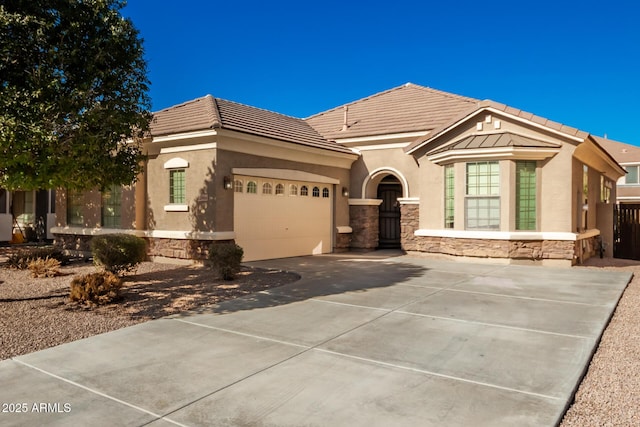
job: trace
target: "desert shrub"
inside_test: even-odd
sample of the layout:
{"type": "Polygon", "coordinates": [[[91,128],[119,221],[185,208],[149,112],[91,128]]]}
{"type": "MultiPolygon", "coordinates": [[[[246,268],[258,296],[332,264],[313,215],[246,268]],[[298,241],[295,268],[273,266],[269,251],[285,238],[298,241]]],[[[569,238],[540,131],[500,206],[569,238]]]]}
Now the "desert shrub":
{"type": "Polygon", "coordinates": [[[45,259],[47,258],[54,259],[60,262],[60,265],[65,265],[69,263],[69,257],[64,254],[61,250],[54,247],[35,247],[31,248],[27,248],[21,249],[9,255],[5,265],[9,268],[19,269],[23,270],[29,268],[30,263],[38,259],[45,259]]]}
{"type": "Polygon", "coordinates": [[[70,287],[70,300],[76,302],[91,305],[97,305],[106,304],[116,299],[120,296],[119,292],[122,285],[121,279],[111,272],[106,271],[102,271],[79,276],[77,276],[72,279],[70,287]]]}
{"type": "Polygon", "coordinates": [[[53,258],[45,257],[47,258],[38,258],[29,262],[28,267],[32,274],[33,278],[53,277],[59,274],[59,270],[61,263],[57,259],[53,258]]]}
{"type": "Polygon", "coordinates": [[[214,269],[225,280],[232,280],[239,271],[240,271],[242,258],[244,253],[242,248],[238,245],[232,242],[226,243],[215,243],[210,246],[208,256],[208,265],[214,269]]]}
{"type": "Polygon", "coordinates": [[[91,250],[94,261],[94,263],[102,267],[107,271],[119,275],[134,270],[139,263],[143,262],[146,258],[146,244],[145,240],[139,237],[127,234],[107,234],[92,238],[91,243],[91,250]]]}

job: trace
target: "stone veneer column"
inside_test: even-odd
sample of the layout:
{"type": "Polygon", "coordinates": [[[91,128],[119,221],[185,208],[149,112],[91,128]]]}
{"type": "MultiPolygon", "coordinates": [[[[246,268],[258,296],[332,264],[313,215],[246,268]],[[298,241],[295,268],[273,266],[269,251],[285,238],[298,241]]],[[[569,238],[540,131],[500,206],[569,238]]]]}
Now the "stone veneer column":
{"type": "Polygon", "coordinates": [[[379,206],[383,200],[373,199],[349,199],[350,225],[352,229],[351,240],[351,249],[374,249],[378,246],[379,238],[379,206]]]}
{"type": "Polygon", "coordinates": [[[414,251],[418,250],[418,242],[414,232],[419,228],[419,199],[412,199],[397,199],[400,203],[401,223],[401,248],[406,251],[414,251]]]}

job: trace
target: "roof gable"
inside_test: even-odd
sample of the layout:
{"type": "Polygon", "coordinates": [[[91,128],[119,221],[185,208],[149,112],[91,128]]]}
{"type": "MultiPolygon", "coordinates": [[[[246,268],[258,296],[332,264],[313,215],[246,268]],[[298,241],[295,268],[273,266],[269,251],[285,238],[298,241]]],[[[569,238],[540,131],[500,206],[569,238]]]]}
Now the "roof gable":
{"type": "Polygon", "coordinates": [[[336,139],[431,130],[444,124],[476,104],[477,100],[413,84],[408,83],[309,117],[305,120],[327,139],[336,140],[336,139]],[[345,110],[347,119],[345,124],[345,110]]]}
{"type": "Polygon", "coordinates": [[[629,163],[640,163],[640,147],[600,137],[592,136],[600,146],[608,152],[617,162],[622,164],[629,163]]]}
{"type": "Polygon", "coordinates": [[[225,129],[279,140],[292,143],[347,153],[352,153],[352,151],[333,142],[325,140],[319,133],[303,120],[262,109],[238,103],[217,98],[208,95],[160,111],[154,114],[150,127],[151,135],[155,137],[183,133],[202,131],[213,129],[225,129]]]}

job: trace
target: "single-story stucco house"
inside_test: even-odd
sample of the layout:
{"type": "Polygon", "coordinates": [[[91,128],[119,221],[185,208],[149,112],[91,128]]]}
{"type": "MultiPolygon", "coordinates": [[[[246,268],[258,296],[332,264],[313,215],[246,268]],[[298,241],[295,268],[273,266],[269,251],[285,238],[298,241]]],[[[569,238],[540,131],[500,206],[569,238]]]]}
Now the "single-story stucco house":
{"type": "Polygon", "coordinates": [[[481,101],[409,83],[303,119],[299,119],[207,95],[155,113],[144,149],[148,157],[144,173],[134,185],[84,193],[57,191],[56,226],[52,230],[58,244],[69,250],[86,250],[89,238],[99,233],[130,232],[148,238],[151,257],[198,259],[212,242],[235,241],[244,248],[246,261],[357,249],[396,248],[428,254],[499,259],[508,262],[530,261],[545,264],[577,264],[595,253],[600,238],[611,245],[615,183],[626,172],[591,134],[491,101],[481,101]]]}

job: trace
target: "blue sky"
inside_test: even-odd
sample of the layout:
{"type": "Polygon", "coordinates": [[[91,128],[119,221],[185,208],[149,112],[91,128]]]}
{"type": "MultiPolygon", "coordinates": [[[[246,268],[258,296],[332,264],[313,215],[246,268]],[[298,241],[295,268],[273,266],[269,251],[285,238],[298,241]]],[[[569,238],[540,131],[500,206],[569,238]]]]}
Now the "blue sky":
{"type": "Polygon", "coordinates": [[[211,1],[199,0],[167,1],[131,0],[121,13],[131,18],[144,39],[154,111],[208,94],[301,118],[409,82],[479,99],[491,99],[614,140],[640,145],[640,3],[633,0],[583,1],[543,0],[529,1],[412,1],[398,0],[354,2],[347,0],[316,2],[286,1],[211,1]]]}

